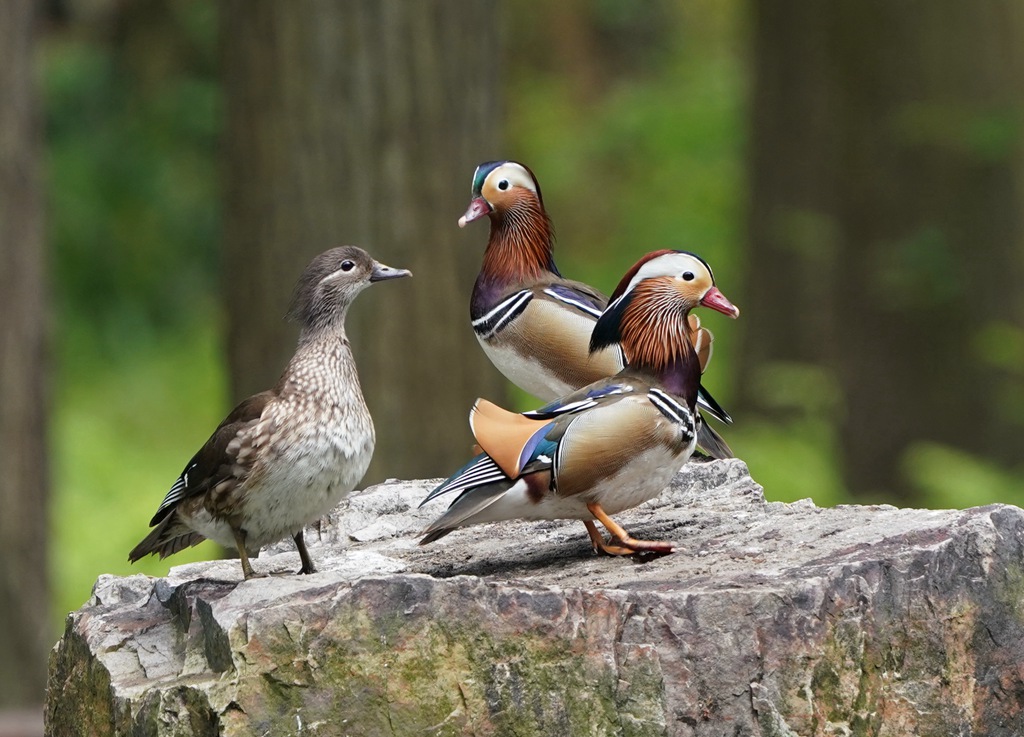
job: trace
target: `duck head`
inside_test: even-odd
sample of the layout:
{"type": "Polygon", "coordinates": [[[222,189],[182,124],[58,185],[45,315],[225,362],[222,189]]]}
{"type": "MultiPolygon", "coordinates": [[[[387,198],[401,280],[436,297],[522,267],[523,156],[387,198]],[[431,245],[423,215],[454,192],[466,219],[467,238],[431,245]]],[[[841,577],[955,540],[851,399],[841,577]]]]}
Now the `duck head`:
{"type": "Polygon", "coordinates": [[[524,165],[513,161],[497,161],[480,164],[474,172],[471,202],[466,212],[459,220],[459,227],[488,215],[490,220],[490,233],[480,277],[485,284],[505,286],[514,283],[519,283],[550,274],[559,275],[553,256],[554,235],[550,220],[544,208],[540,187],[532,171],[524,165]]]}
{"type": "Polygon", "coordinates": [[[521,210],[535,210],[543,213],[544,209],[540,186],[531,170],[524,165],[513,161],[495,161],[480,164],[474,172],[470,205],[458,222],[460,228],[486,215],[499,219],[504,218],[509,212],[521,210]]]}
{"type": "Polygon", "coordinates": [[[342,325],[348,308],[357,295],[372,283],[403,277],[412,276],[410,271],[387,266],[376,261],[364,250],[355,246],[341,246],[324,252],[314,258],[307,266],[296,285],[288,316],[301,324],[303,335],[342,325]]]}
{"type": "Polygon", "coordinates": [[[591,352],[619,342],[631,367],[660,372],[692,355],[694,351],[689,339],[687,316],[691,309],[701,306],[710,308],[733,318],[738,317],[739,311],[716,286],[710,266],[700,257],[690,252],[671,250],[661,250],[646,254],[625,275],[612,295],[608,306],[593,330],[590,346],[591,352]]]}

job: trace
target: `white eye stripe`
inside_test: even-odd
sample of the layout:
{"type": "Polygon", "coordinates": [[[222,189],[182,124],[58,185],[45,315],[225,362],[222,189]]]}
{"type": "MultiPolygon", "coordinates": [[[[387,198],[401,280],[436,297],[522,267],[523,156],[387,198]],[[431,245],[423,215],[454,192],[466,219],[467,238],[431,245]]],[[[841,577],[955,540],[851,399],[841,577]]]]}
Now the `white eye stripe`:
{"type": "Polygon", "coordinates": [[[696,274],[708,271],[703,265],[691,255],[683,253],[670,253],[650,260],[642,265],[628,285],[626,293],[632,291],[640,281],[645,279],[666,276],[680,276],[687,271],[696,274]]]}
{"type": "Polygon", "coordinates": [[[343,273],[345,273],[338,270],[330,273],[321,279],[318,283],[318,285],[322,284],[339,276],[343,273]]]}
{"type": "Polygon", "coordinates": [[[537,193],[537,185],[530,173],[520,164],[513,162],[506,162],[492,171],[488,176],[487,180],[493,181],[495,188],[503,191],[508,189],[513,186],[521,187],[527,189],[533,193],[537,193]],[[502,188],[500,185],[502,181],[507,181],[508,187],[502,188]]]}
{"type": "Polygon", "coordinates": [[[340,268],[328,274],[319,281],[318,285],[324,284],[324,283],[339,277],[349,275],[354,273],[356,269],[354,267],[346,271],[340,268]]]}

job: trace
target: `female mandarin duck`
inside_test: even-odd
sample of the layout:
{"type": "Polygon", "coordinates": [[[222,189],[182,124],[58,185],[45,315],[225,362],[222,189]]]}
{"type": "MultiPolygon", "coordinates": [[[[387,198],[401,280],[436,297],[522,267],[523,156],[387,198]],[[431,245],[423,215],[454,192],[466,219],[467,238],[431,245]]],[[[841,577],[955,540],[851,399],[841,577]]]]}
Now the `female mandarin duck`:
{"type": "Polygon", "coordinates": [[[149,523],[156,528],[128,554],[132,563],[150,553],[166,557],[208,538],[239,552],[244,578],[255,576],[248,557],[265,545],[292,536],[301,558],[300,574],[316,571],[304,542],[302,529],[328,512],[360,481],[371,460],[375,437],[372,420],[365,405],[344,323],[348,308],[357,295],[372,283],[411,275],[409,271],[381,265],[360,248],[345,246],[322,253],[308,265],[296,287],[291,314],[302,326],[297,351],[274,388],[243,400],[228,416],[186,466],[149,523]]]}
{"type": "Polygon", "coordinates": [[[446,513],[428,527],[421,544],[429,543],[462,526],[508,519],[579,519],[585,522],[595,550],[618,555],[645,552],[669,553],[675,548],[668,542],[634,540],[608,516],[656,497],[695,449],[697,423],[696,403],[701,373],[700,356],[690,337],[689,311],[700,304],[735,318],[740,313],[716,287],[710,267],[696,255],[680,251],[656,251],[644,257],[623,277],[606,311],[597,319],[588,348],[594,354],[620,343],[631,363],[615,375],[596,382],[534,411],[516,415],[482,399],[473,406],[469,421],[482,453],[431,492],[423,503],[447,493],[459,492],[446,513]],[[605,541],[592,520],[600,521],[611,535],[611,542],[605,541]]]}
{"type": "MultiPolygon", "coordinates": [[[[503,375],[523,390],[547,402],[619,372],[630,357],[627,347],[612,346],[593,352],[588,349],[593,326],[607,305],[608,298],[588,285],[562,278],[553,260],[553,227],[543,205],[540,187],[533,173],[524,165],[510,161],[481,163],[474,174],[471,204],[459,221],[460,228],[486,215],[490,218],[490,236],[471,298],[472,327],[487,356],[503,375]]],[[[701,326],[698,317],[691,316],[687,327],[704,371],[711,354],[713,335],[701,326]]],[[[715,458],[732,457],[727,444],[713,429],[699,421],[698,446],[715,458]]],[[[732,422],[729,416],[701,386],[699,390],[701,408],[724,423],[732,422]]]]}

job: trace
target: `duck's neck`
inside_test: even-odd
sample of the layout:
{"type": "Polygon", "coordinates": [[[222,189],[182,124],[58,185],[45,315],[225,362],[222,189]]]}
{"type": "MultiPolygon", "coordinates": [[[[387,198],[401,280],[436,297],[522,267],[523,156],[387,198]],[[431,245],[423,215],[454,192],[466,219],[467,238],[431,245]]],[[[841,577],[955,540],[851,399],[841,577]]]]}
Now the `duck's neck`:
{"type": "Polygon", "coordinates": [[[680,311],[677,304],[673,305],[670,300],[645,301],[647,308],[635,303],[623,313],[620,325],[621,343],[627,363],[632,370],[647,375],[668,391],[683,398],[691,409],[695,406],[701,375],[699,358],[690,340],[686,312],[680,311]]]}
{"type": "Polygon", "coordinates": [[[346,318],[349,305],[344,304],[329,311],[322,311],[311,313],[308,317],[300,332],[298,343],[297,353],[301,354],[310,351],[322,350],[324,345],[329,346],[339,343],[348,344],[347,335],[345,329],[346,318]]]}
{"type": "Polygon", "coordinates": [[[513,285],[527,284],[552,274],[560,276],[553,258],[553,232],[549,218],[535,198],[523,198],[512,207],[499,214],[492,215],[489,240],[484,254],[482,267],[475,286],[473,305],[475,311],[498,299],[513,285]]]}
{"type": "Polygon", "coordinates": [[[303,329],[297,349],[275,389],[279,395],[296,397],[305,396],[317,397],[315,404],[321,409],[353,402],[359,405],[363,400],[350,346],[342,322],[324,329],[303,329]]]}
{"type": "Polygon", "coordinates": [[[691,410],[696,406],[700,377],[699,363],[695,359],[695,355],[692,351],[689,355],[675,358],[667,364],[657,369],[629,364],[633,369],[647,374],[655,379],[657,383],[667,391],[684,399],[691,410]]]}

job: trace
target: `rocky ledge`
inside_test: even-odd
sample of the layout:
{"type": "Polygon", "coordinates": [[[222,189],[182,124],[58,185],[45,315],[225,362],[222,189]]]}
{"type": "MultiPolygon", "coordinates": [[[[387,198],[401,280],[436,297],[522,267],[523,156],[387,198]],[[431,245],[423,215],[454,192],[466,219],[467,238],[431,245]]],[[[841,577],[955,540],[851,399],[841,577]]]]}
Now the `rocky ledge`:
{"type": "Polygon", "coordinates": [[[763,735],[1024,735],[1024,510],[998,505],[952,512],[874,506],[816,507],[808,500],[790,504],[767,502],[741,461],[690,464],[657,500],[616,518],[636,537],[679,541],[679,553],[642,562],[595,556],[580,522],[512,523],[464,529],[426,548],[416,545],[417,533],[443,506],[415,509],[433,481],[388,482],[353,497],[306,537],[321,573],[297,577],[298,557],[287,544],[265,550],[254,566],[269,577],[242,582],[237,560],[174,567],[167,578],[101,576],[86,606],[68,616],[66,631],[51,656],[46,720],[49,735],[763,735]]]}

